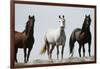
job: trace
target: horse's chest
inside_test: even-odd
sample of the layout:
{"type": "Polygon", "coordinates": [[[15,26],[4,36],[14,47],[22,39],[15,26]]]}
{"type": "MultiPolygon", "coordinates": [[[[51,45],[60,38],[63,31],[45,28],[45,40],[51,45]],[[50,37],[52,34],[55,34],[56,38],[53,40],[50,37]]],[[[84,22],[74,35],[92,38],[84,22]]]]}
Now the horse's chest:
{"type": "Polygon", "coordinates": [[[91,36],[90,33],[89,33],[84,32],[80,34],[80,40],[85,43],[88,41],[91,36]]]}
{"type": "Polygon", "coordinates": [[[64,33],[62,34],[61,34],[59,38],[56,40],[57,44],[61,45],[65,42],[66,38],[65,33],[64,33]]]}
{"type": "Polygon", "coordinates": [[[28,38],[26,42],[26,46],[32,46],[34,42],[34,37],[30,37],[32,38],[28,38]]]}

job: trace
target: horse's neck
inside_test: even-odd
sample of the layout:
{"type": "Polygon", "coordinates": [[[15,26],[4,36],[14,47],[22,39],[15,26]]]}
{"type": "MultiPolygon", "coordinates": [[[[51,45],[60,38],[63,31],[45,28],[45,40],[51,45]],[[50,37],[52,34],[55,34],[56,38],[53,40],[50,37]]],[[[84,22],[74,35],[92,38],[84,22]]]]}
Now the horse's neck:
{"type": "Polygon", "coordinates": [[[80,32],[84,32],[89,33],[90,31],[90,27],[86,28],[88,29],[82,28],[82,31],[80,32]]]}
{"type": "Polygon", "coordinates": [[[27,34],[28,39],[29,38],[33,37],[33,33],[34,33],[33,29],[28,33],[27,34]]]}
{"type": "Polygon", "coordinates": [[[65,29],[60,27],[59,31],[60,29],[60,37],[65,31],[63,30],[65,29]]]}

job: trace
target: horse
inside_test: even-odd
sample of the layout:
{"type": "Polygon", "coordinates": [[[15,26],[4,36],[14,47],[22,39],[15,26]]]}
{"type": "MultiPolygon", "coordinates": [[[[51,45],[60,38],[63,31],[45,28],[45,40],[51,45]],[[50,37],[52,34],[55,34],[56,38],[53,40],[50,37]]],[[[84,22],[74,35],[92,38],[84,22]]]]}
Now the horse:
{"type": "Polygon", "coordinates": [[[24,50],[24,62],[27,63],[29,59],[30,53],[31,51],[35,40],[34,39],[34,35],[33,37],[34,32],[33,27],[34,29],[35,16],[30,16],[29,14],[28,19],[28,20],[25,27],[25,30],[22,32],[15,31],[15,49],[14,47],[15,52],[14,57],[16,62],[19,62],[17,60],[17,56],[18,48],[23,48],[24,50]],[[27,50],[28,48],[28,52],[27,54],[27,50]]]}
{"type": "Polygon", "coordinates": [[[72,58],[73,54],[73,50],[75,42],[78,42],[79,46],[78,53],[79,51],[79,55],[81,58],[81,46],[83,49],[83,57],[85,57],[85,48],[84,44],[88,43],[88,52],[90,57],[91,55],[91,32],[90,31],[91,19],[90,15],[85,15],[85,18],[83,24],[82,29],[80,28],[76,28],[72,33],[70,37],[69,43],[70,53],[72,58]]]}
{"type": "Polygon", "coordinates": [[[47,49],[48,58],[51,60],[52,58],[52,52],[56,46],[57,50],[57,59],[59,59],[59,46],[63,46],[62,47],[61,55],[62,53],[61,57],[63,60],[63,54],[66,40],[66,37],[64,29],[65,29],[65,19],[64,15],[60,16],[59,14],[59,18],[60,20],[59,21],[61,25],[60,26],[58,29],[52,29],[47,31],[45,35],[44,41],[45,43],[42,49],[41,50],[41,54],[45,53],[47,49]],[[51,45],[51,50],[50,48],[51,45]]]}

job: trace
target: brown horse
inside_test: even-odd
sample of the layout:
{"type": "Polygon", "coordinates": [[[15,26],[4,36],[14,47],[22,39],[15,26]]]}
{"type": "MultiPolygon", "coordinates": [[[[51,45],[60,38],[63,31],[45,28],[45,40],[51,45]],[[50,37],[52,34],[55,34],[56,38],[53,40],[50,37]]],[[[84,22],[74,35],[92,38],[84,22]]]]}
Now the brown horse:
{"type": "Polygon", "coordinates": [[[87,42],[88,44],[88,48],[89,56],[91,56],[91,32],[90,31],[91,19],[90,15],[87,16],[86,14],[85,17],[83,24],[82,29],[78,28],[73,31],[70,37],[69,45],[70,47],[70,52],[71,56],[73,56],[73,52],[74,44],[76,41],[79,43],[79,51],[78,49],[79,53],[80,58],[81,56],[81,47],[83,47],[83,56],[85,56],[85,47],[84,46],[87,42]]]}
{"type": "Polygon", "coordinates": [[[27,63],[29,59],[29,56],[33,46],[34,42],[34,35],[33,37],[34,32],[33,28],[34,28],[35,17],[33,15],[32,18],[29,14],[29,19],[26,24],[25,30],[23,32],[19,32],[15,31],[15,57],[14,55],[16,63],[17,61],[17,56],[18,48],[23,48],[24,50],[24,62],[27,63]],[[27,54],[27,50],[28,48],[28,52],[27,54]]]}

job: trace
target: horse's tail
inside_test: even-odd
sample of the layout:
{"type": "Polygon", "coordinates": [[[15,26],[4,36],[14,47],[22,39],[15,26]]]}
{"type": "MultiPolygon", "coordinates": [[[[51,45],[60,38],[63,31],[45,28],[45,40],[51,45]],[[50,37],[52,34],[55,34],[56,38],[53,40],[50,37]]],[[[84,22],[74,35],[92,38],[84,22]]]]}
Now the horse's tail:
{"type": "Polygon", "coordinates": [[[40,54],[44,54],[46,51],[46,47],[48,44],[47,38],[45,41],[44,47],[41,49],[40,54]]]}
{"type": "Polygon", "coordinates": [[[70,54],[71,54],[71,52],[73,57],[73,53],[74,43],[79,39],[77,37],[79,36],[79,32],[78,34],[76,33],[81,31],[81,29],[80,28],[76,28],[72,33],[70,39],[69,44],[70,48],[69,46],[70,50],[70,54]],[[77,34],[77,35],[76,36],[76,34],[77,34]]]}
{"type": "Polygon", "coordinates": [[[73,54],[73,52],[74,44],[76,39],[75,38],[75,31],[73,31],[70,37],[69,46],[70,50],[70,54],[74,55],[73,54]]]}

